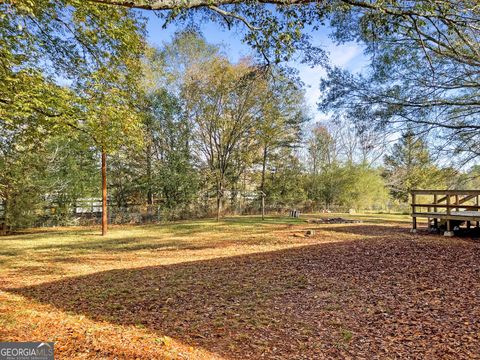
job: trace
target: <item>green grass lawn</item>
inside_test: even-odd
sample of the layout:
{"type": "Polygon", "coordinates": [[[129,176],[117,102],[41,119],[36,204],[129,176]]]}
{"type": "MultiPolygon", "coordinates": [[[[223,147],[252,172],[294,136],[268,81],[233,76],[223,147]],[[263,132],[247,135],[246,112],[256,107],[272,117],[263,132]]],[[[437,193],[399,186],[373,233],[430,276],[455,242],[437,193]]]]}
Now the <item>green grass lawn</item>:
{"type": "Polygon", "coordinates": [[[409,216],[386,214],[306,214],[300,219],[269,217],[264,221],[254,216],[226,218],[219,222],[212,220],[197,220],[145,226],[113,226],[106,237],[99,236],[99,228],[34,229],[21,234],[0,238],[0,340],[5,341],[55,341],[57,359],[146,359],[161,358],[196,359],[321,358],[372,357],[388,358],[390,353],[408,358],[413,353],[433,358],[452,350],[455,358],[468,358],[479,351],[480,330],[476,291],[480,290],[475,271],[479,258],[478,244],[464,239],[409,233],[409,216]],[[361,224],[309,224],[305,218],[340,217],[363,220],[361,224]],[[305,236],[307,230],[315,230],[314,236],[305,236]],[[462,282],[452,280],[462,276],[462,282]]]}

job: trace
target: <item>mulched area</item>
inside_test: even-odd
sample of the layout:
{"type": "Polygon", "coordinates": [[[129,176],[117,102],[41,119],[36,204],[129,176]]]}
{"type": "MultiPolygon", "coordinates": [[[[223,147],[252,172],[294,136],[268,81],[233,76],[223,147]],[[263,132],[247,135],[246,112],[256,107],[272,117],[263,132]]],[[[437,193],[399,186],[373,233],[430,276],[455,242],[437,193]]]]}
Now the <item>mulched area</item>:
{"type": "Polygon", "coordinates": [[[341,226],[333,226],[325,232],[317,231],[315,239],[352,236],[353,241],[323,242],[285,250],[163,266],[154,266],[136,269],[119,269],[27,287],[8,290],[73,314],[83,314],[90,319],[125,326],[136,325],[150,332],[169,337],[228,359],[480,359],[480,243],[469,239],[448,238],[424,233],[413,235],[405,228],[356,224],[341,226]]]}

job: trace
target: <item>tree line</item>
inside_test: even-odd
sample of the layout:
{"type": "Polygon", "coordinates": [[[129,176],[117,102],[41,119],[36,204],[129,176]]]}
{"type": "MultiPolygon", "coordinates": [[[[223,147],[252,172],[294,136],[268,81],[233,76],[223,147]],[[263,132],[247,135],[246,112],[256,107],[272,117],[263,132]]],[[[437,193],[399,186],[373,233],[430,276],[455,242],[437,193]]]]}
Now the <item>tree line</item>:
{"type": "MultiPolygon", "coordinates": [[[[107,203],[121,208],[131,205],[160,206],[165,218],[194,217],[238,211],[240,197],[249,198],[251,210],[257,210],[263,193],[270,209],[297,207],[315,211],[337,207],[381,209],[408,202],[408,190],[418,187],[473,187],[478,169],[458,170],[441,163],[437,149],[445,150],[444,139],[457,156],[471,159],[475,151],[478,80],[475,31],[476,11],[467,1],[430,7],[427,1],[405,6],[390,1],[369,6],[361,2],[333,2],[322,10],[307,4],[301,8],[282,3],[275,9],[234,3],[228,10],[208,5],[224,25],[246,28],[244,41],[256,50],[255,56],[232,63],[219,47],[208,43],[197,31],[189,30],[176,34],[171,42],[156,50],[147,44],[143,14],[124,7],[99,5],[81,1],[8,1],[0,4],[0,195],[6,227],[31,226],[42,214],[42,209],[53,204],[59,223],[69,223],[73,205],[81,199],[102,198],[104,232],[106,228],[107,203]],[[327,65],[323,50],[312,46],[303,28],[313,21],[315,27],[328,20],[335,31],[333,36],[339,43],[355,39],[367,45],[367,54],[371,54],[372,72],[358,76],[327,65]],[[282,63],[299,50],[308,64],[325,64],[329,75],[321,84],[320,110],[329,115],[329,121],[314,125],[305,103],[303,85],[291,70],[282,63]],[[430,133],[438,128],[442,137],[432,137],[430,133]],[[400,138],[392,147],[393,138],[400,138]]],[[[164,15],[167,22],[187,20],[187,7],[164,15]]]]}

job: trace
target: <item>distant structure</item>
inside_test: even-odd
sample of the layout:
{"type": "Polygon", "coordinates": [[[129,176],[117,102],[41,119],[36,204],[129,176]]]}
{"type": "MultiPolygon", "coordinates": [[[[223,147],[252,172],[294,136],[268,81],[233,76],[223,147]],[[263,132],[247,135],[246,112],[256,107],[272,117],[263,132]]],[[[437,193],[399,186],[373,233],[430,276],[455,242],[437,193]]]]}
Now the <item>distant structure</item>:
{"type": "Polygon", "coordinates": [[[480,190],[411,190],[412,224],[412,232],[416,232],[417,228],[417,218],[427,218],[429,229],[437,231],[443,231],[445,236],[454,236],[454,231],[465,225],[468,230],[473,226],[479,227],[480,215],[480,206],[479,204],[480,190]]]}
{"type": "Polygon", "coordinates": [[[293,210],[291,210],[290,213],[290,217],[299,218],[300,216],[300,211],[299,211],[295,209],[293,210]]]}

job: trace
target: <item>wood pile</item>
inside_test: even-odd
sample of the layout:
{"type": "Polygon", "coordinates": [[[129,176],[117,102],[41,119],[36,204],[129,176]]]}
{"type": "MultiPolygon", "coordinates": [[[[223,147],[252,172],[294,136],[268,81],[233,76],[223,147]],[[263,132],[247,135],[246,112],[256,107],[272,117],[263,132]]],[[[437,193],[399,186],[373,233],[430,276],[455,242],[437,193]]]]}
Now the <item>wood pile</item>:
{"type": "Polygon", "coordinates": [[[345,219],[345,218],[338,217],[336,218],[332,218],[312,219],[308,219],[307,221],[308,223],[321,224],[339,224],[358,223],[362,223],[362,221],[360,220],[345,219]]]}

